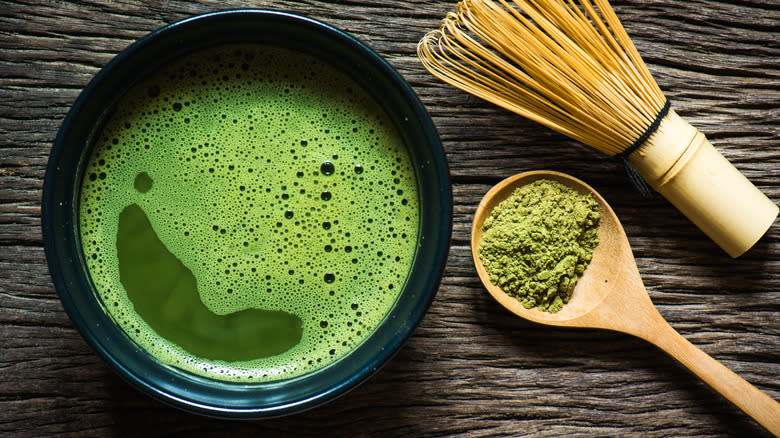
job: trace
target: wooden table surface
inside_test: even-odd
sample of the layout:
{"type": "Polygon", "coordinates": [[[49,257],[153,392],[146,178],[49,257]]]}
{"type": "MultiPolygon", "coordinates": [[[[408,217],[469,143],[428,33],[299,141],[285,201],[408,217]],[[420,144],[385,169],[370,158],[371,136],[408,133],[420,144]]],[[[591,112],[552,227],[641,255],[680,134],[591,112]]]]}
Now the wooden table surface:
{"type": "MultiPolygon", "coordinates": [[[[582,145],[441,83],[425,71],[415,57],[416,42],[455,6],[450,0],[273,1],[5,0],[0,4],[0,435],[37,437],[49,435],[118,436],[192,435],[329,436],[767,436],[767,432],[655,347],[629,336],[603,331],[546,328],[519,320],[495,303],[481,286],[471,261],[468,243],[471,218],[482,195],[497,181],[524,170],[551,169],[570,173],[596,187],[611,204],[625,227],[647,289],[662,315],[689,340],[777,400],[780,396],[780,230],[778,221],[754,248],[737,260],[728,257],[663,198],[639,199],[619,164],[582,145]],[[240,7],[275,8],[319,19],[353,34],[386,58],[412,85],[434,118],[449,160],[454,192],[454,226],[448,264],[440,289],[426,317],[397,356],[369,381],[332,403],[295,416],[259,422],[228,422],[186,414],[146,397],[115,375],[90,349],[65,314],[49,277],[40,230],[40,198],[46,163],[55,134],[71,104],[93,75],[122,49],[154,29],[198,13],[240,7]]],[[[780,4],[777,0],[623,0],[613,5],[655,77],[680,114],[702,130],[719,150],[776,203],[780,200],[780,4]]]]}

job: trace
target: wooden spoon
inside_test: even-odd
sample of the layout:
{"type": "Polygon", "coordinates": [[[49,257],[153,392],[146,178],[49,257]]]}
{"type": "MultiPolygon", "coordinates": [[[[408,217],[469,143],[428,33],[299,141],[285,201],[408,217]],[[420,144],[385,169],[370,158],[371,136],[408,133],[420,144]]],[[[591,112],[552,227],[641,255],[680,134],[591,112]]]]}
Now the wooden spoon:
{"type": "Polygon", "coordinates": [[[596,191],[578,179],[562,173],[550,171],[534,171],[519,174],[504,180],[491,189],[479,204],[473,221],[471,244],[472,255],[479,277],[492,296],[503,306],[520,317],[537,323],[558,326],[608,329],[633,335],[651,342],[666,352],[776,436],[780,436],[780,404],[686,340],[666,322],[653,305],[643,284],[624,230],[612,209],[596,191]],[[478,256],[478,248],[482,235],[482,225],[496,205],[508,197],[517,188],[541,178],[556,180],[581,193],[591,194],[597,200],[601,217],[598,231],[600,242],[594,251],[592,260],[575,287],[569,302],[557,313],[549,313],[523,307],[521,303],[490,282],[489,277],[478,256]]]}

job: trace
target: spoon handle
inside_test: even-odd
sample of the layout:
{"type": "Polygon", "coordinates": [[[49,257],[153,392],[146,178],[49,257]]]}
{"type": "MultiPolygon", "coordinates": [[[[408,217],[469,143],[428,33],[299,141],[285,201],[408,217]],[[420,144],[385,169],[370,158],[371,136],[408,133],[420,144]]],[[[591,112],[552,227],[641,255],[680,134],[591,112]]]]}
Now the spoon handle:
{"type": "Polygon", "coordinates": [[[660,348],[673,357],[715,390],[741,409],[769,431],[776,436],[780,436],[780,403],[779,403],[685,339],[664,320],[660,318],[663,323],[658,322],[657,329],[652,336],[643,337],[660,348]]]}

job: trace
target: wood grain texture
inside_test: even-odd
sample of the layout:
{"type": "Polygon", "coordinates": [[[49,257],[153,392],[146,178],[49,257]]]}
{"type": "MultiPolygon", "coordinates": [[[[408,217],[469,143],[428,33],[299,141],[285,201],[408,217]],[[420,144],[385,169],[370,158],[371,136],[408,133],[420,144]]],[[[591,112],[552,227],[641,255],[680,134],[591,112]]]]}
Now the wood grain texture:
{"type": "MultiPolygon", "coordinates": [[[[777,400],[780,396],[780,228],[777,221],[753,250],[733,261],[661,197],[639,200],[619,165],[590,149],[439,82],[423,69],[415,57],[415,43],[455,5],[449,1],[398,0],[336,1],[311,0],[251,1],[77,0],[73,1],[7,0],[0,3],[0,436],[29,437],[53,435],[80,436],[234,435],[299,436],[767,436],[766,432],[659,350],[641,340],[606,331],[545,328],[520,320],[493,301],[477,279],[469,254],[469,222],[482,195],[500,179],[528,169],[551,169],[569,173],[595,187],[612,206],[626,229],[645,285],[661,314],[687,339],[777,400]],[[135,40],[164,25],[198,13],[239,7],[274,8],[311,16],[354,34],[387,59],[409,82],[432,114],[446,150],[454,186],[454,227],[448,265],[436,300],[408,343],[386,367],[360,387],[332,403],[295,416],[259,422],[230,422],[197,417],[163,405],[130,388],[94,355],[64,313],[48,273],[40,232],[40,196],[47,158],[58,127],[81,89],[104,64],[135,40]]],[[[780,201],[780,10],[776,0],[621,0],[613,5],[656,79],[680,113],[709,137],[713,144],[776,203],[780,201]]]]}

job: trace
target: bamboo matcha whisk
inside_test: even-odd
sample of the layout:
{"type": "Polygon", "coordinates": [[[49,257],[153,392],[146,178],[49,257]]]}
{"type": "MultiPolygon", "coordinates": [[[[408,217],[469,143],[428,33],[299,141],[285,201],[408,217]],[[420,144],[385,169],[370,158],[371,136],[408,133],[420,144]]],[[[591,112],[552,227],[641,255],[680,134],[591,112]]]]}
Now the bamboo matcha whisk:
{"type": "Polygon", "coordinates": [[[773,223],[779,208],[756,188],[714,148],[704,135],[677,115],[653,78],[607,0],[526,0],[463,0],[443,20],[439,29],[428,33],[419,43],[417,53],[424,66],[435,76],[467,92],[549,127],[605,153],[623,159],[632,178],[641,187],[644,182],[663,195],[732,257],[737,257],[751,247],[773,223]]]}

